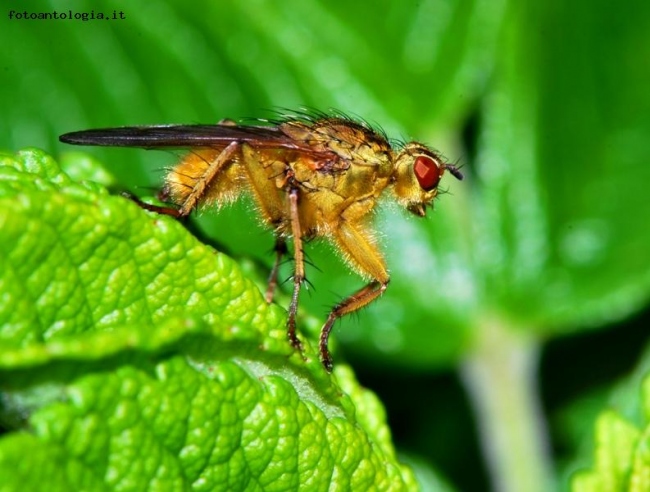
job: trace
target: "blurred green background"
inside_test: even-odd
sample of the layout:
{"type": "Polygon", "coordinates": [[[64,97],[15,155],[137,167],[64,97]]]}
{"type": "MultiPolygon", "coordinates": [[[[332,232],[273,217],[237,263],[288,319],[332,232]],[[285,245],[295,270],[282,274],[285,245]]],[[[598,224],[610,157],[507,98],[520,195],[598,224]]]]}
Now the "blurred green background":
{"type": "MultiPolygon", "coordinates": [[[[443,0],[358,2],[317,0],[128,3],[117,1],[9,1],[0,14],[0,147],[11,150],[33,145],[57,154],[72,150],[57,142],[61,133],[89,128],[143,124],[218,122],[221,118],[270,117],[277,108],[335,108],[378,124],[393,137],[425,141],[462,166],[467,179],[459,184],[446,177],[444,194],[426,219],[417,220],[388,205],[380,210],[376,223],[392,274],[391,286],[380,302],[336,325],[333,337],[364,383],[378,393],[386,405],[398,448],[437,470],[458,490],[517,490],[516,469],[530,470],[531,491],[566,486],[566,474],[581,463],[578,450],[590,434],[593,417],[608,398],[609,387],[640,363],[647,336],[650,283],[650,203],[646,189],[650,173],[650,3],[635,0],[616,5],[603,0],[566,3],[560,0],[539,3],[474,0],[443,0]],[[124,14],[124,20],[34,20],[9,18],[10,12],[56,12],[124,14]],[[531,432],[508,436],[518,421],[531,432]],[[508,455],[522,455],[525,463],[509,460],[508,455]],[[505,451],[497,449],[501,436],[506,440],[505,451]]],[[[259,225],[250,202],[216,214],[204,213],[194,220],[201,235],[237,257],[271,265],[272,236],[259,225]]],[[[149,196],[177,157],[172,153],[93,148],[86,150],[107,164],[122,189],[149,196]]],[[[307,251],[316,267],[307,270],[315,289],[302,296],[306,312],[323,319],[329,306],[361,286],[326,245],[312,244],[307,251]]]]}

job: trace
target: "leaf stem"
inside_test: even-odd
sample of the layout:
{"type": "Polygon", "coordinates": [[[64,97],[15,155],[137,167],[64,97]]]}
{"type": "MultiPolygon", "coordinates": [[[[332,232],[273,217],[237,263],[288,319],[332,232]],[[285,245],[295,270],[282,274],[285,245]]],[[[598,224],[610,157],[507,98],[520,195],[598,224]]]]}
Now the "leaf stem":
{"type": "Polygon", "coordinates": [[[492,481],[492,490],[500,492],[547,492],[554,489],[554,483],[545,422],[539,399],[536,376],[539,357],[539,343],[521,330],[512,329],[501,320],[494,318],[479,328],[482,334],[462,366],[461,376],[474,408],[484,455],[492,481]]]}

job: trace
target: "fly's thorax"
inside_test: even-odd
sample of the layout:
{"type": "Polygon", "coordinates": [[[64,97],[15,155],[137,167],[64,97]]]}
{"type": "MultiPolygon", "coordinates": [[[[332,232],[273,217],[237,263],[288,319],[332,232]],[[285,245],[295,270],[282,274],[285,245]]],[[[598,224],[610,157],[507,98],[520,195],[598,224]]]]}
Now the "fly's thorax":
{"type": "Polygon", "coordinates": [[[393,190],[397,201],[400,205],[416,215],[424,216],[426,212],[426,207],[432,203],[438,192],[438,186],[445,169],[445,163],[438,154],[424,145],[416,142],[411,142],[404,146],[395,157],[393,175],[393,190]]]}
{"type": "Polygon", "coordinates": [[[389,165],[391,148],[389,143],[383,135],[363,124],[345,118],[327,117],[311,121],[293,120],[285,122],[280,126],[281,131],[294,140],[308,145],[317,152],[331,152],[341,159],[356,163],[360,165],[383,166],[389,165]]]}

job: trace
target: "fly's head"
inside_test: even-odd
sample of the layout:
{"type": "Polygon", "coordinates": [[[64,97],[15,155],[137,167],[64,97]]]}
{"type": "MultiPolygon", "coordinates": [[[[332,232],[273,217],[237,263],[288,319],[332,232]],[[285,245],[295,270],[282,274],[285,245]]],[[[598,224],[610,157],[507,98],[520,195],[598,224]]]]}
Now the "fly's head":
{"type": "Polygon", "coordinates": [[[397,154],[394,159],[393,188],[398,203],[409,211],[419,216],[425,216],[427,206],[431,205],[438,193],[438,187],[443,174],[447,170],[458,179],[464,178],[459,170],[454,166],[446,163],[438,154],[424,145],[416,142],[411,142],[404,146],[397,154]]]}

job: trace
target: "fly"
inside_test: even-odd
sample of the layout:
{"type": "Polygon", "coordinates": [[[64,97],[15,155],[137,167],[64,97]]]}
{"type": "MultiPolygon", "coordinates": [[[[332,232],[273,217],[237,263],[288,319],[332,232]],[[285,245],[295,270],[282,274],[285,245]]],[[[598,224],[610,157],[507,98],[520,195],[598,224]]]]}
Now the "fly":
{"type": "Polygon", "coordinates": [[[287,335],[294,348],[303,350],[296,329],[296,318],[301,288],[306,280],[303,242],[313,238],[328,239],[349,266],[368,282],[364,287],[341,301],[332,308],[322,328],[319,341],[320,359],[329,373],[334,365],[328,347],[329,335],[336,320],[369,304],[382,295],[388,286],[390,279],[384,258],[377,245],[370,219],[378,199],[385,194],[411,213],[423,217],[437,195],[440,181],[446,170],[458,179],[464,178],[457,167],[448,163],[435,151],[420,142],[392,146],[385,134],[366,124],[341,115],[296,113],[266,126],[240,125],[227,119],[215,125],[187,125],[141,126],[88,130],[61,135],[61,142],[78,145],[133,147],[152,149],[184,148],[190,150],[166,175],[162,193],[175,208],[142,205],[149,210],[184,218],[200,206],[220,206],[235,201],[244,193],[252,194],[261,220],[274,231],[276,257],[269,279],[265,299],[271,303],[278,283],[278,271],[282,258],[288,253],[287,240],[292,238],[294,261],[293,290],[288,310],[287,335]]]}

